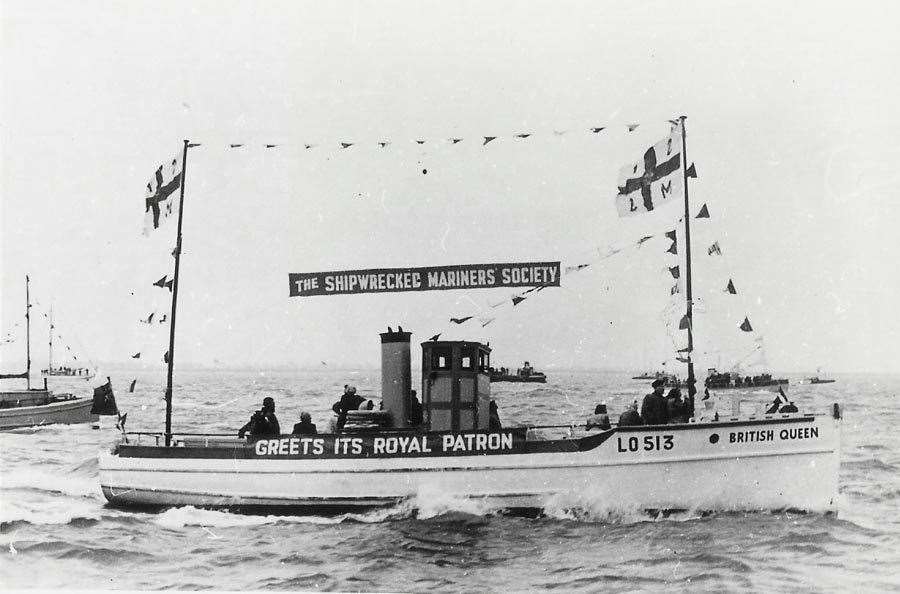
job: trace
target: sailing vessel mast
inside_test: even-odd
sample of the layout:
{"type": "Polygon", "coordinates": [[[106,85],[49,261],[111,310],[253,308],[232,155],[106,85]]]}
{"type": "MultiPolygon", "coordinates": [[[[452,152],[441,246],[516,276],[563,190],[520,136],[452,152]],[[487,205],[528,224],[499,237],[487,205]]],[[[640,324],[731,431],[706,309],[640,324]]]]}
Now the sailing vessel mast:
{"type": "Polygon", "coordinates": [[[26,275],[26,354],[26,385],[28,390],[31,390],[30,381],[30,371],[31,367],[30,350],[30,307],[31,309],[30,300],[30,279],[28,275],[26,275]]]}
{"type": "Polygon", "coordinates": [[[176,312],[179,281],[179,273],[180,257],[182,249],[182,224],[187,166],[187,153],[189,146],[189,140],[185,139],[183,148],[179,206],[178,215],[176,245],[174,251],[175,262],[174,267],[170,320],[169,348],[167,352],[167,384],[165,396],[166,406],[165,429],[165,447],[171,446],[171,427],[174,360],[175,350],[175,334],[176,312]]]}
{"type": "Polygon", "coordinates": [[[53,332],[54,328],[53,317],[53,310],[52,303],[50,307],[49,318],[49,344],[48,367],[48,373],[52,373],[53,369],[53,332]]]}
{"type": "Polygon", "coordinates": [[[693,350],[692,292],[691,267],[690,214],[688,184],[688,167],[686,143],[686,131],[685,124],[686,116],[680,116],[682,140],[682,165],[684,188],[684,212],[686,265],[685,269],[686,275],[686,309],[688,342],[687,349],[687,362],[688,370],[687,383],[689,397],[693,407],[693,397],[696,392],[694,368],[692,356],[693,350]]]}

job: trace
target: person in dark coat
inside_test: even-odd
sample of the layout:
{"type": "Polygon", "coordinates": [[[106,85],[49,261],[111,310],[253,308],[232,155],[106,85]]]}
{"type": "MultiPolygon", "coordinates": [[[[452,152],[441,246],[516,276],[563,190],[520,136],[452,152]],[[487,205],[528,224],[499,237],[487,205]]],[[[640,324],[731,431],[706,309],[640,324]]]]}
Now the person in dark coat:
{"type": "Polygon", "coordinates": [[[418,399],[416,391],[412,389],[410,399],[409,420],[411,425],[415,427],[422,425],[424,421],[422,405],[418,399]]]}
{"type": "Polygon", "coordinates": [[[637,403],[635,400],[629,407],[620,417],[618,423],[618,427],[642,425],[643,421],[637,410],[637,403]]]}
{"type": "Polygon", "coordinates": [[[682,399],[680,388],[672,388],[666,396],[668,421],[670,423],[687,423],[686,404],[682,399]]]}
{"type": "Polygon", "coordinates": [[[300,422],[294,425],[292,433],[294,435],[313,435],[317,434],[317,429],[315,424],[311,422],[311,415],[307,412],[302,412],[300,416],[300,422]]]}
{"type": "Polygon", "coordinates": [[[347,385],[343,394],[340,400],[334,403],[333,410],[338,417],[336,425],[337,429],[341,429],[344,425],[346,421],[347,412],[351,410],[358,410],[359,407],[366,399],[356,394],[357,390],[355,386],[347,385]]]}
{"type": "Polygon", "coordinates": [[[502,424],[500,420],[499,414],[498,407],[495,401],[491,399],[489,407],[489,431],[498,431],[502,429],[502,424]]]}
{"type": "Polygon", "coordinates": [[[657,379],[652,384],[653,392],[644,397],[641,408],[641,416],[645,424],[650,425],[659,425],[668,423],[668,412],[666,400],[663,396],[665,380],[661,379],[657,379]]]}
{"type": "Polygon", "coordinates": [[[603,430],[607,430],[611,429],[611,423],[607,411],[607,407],[605,403],[600,403],[595,408],[594,415],[587,418],[585,429],[588,430],[595,428],[603,430]]]}
{"type": "Polygon", "coordinates": [[[280,427],[275,412],[275,404],[274,399],[270,397],[266,397],[263,401],[263,405],[262,409],[253,413],[249,422],[242,427],[238,433],[238,437],[242,440],[248,432],[251,439],[266,437],[276,437],[280,436],[280,427]]]}

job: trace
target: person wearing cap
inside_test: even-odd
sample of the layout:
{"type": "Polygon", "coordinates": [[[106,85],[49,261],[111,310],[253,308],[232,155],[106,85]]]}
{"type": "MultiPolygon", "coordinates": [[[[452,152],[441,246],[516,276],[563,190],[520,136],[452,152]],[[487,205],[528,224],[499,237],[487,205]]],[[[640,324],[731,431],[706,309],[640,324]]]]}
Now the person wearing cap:
{"type": "Polygon", "coordinates": [[[618,427],[642,425],[643,421],[637,409],[638,407],[636,400],[629,405],[627,410],[621,414],[618,423],[618,427]]]}
{"type": "Polygon", "coordinates": [[[311,415],[307,412],[303,411],[300,416],[300,422],[294,425],[292,435],[313,435],[317,434],[317,429],[315,424],[311,422],[311,415]]]}
{"type": "Polygon", "coordinates": [[[255,439],[265,437],[276,437],[280,436],[280,427],[275,412],[275,400],[271,397],[264,397],[262,409],[253,413],[249,422],[242,427],[238,432],[238,438],[243,439],[248,432],[251,439],[255,439]]]}
{"type": "Polygon", "coordinates": [[[641,416],[645,424],[650,425],[660,425],[668,423],[668,412],[666,400],[663,396],[665,380],[661,378],[652,381],[653,392],[644,397],[641,408],[641,416]]]}
{"type": "Polygon", "coordinates": [[[595,414],[587,418],[585,429],[588,430],[595,428],[603,430],[607,430],[611,429],[611,423],[607,411],[607,407],[605,402],[596,405],[594,413],[595,414]]]}
{"type": "Polygon", "coordinates": [[[351,410],[358,410],[360,405],[367,400],[361,396],[357,395],[357,390],[355,386],[349,385],[345,385],[345,389],[344,393],[339,401],[335,402],[332,408],[335,413],[338,417],[336,427],[338,430],[342,429],[346,421],[347,412],[351,410]]]}

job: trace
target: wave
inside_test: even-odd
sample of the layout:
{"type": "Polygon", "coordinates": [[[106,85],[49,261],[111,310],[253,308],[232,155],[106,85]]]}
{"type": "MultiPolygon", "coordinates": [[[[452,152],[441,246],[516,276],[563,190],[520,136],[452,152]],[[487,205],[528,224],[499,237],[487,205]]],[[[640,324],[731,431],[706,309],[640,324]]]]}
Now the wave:
{"type": "Polygon", "coordinates": [[[332,525],[344,522],[375,523],[396,517],[397,511],[391,507],[363,513],[348,513],[335,516],[317,516],[245,515],[222,510],[210,510],[187,506],[168,509],[157,516],[154,523],[164,528],[175,530],[191,527],[222,528],[245,527],[280,524],[309,524],[332,525]]]}
{"type": "Polygon", "coordinates": [[[89,525],[100,520],[102,507],[96,503],[82,499],[73,499],[23,503],[9,498],[4,498],[4,504],[0,510],[0,531],[7,532],[17,527],[25,524],[38,525],[58,525],[73,524],[77,526],[89,525]]]}
{"type": "MultiPolygon", "coordinates": [[[[5,491],[17,489],[22,489],[67,495],[73,497],[81,497],[97,499],[103,499],[101,490],[97,479],[60,473],[53,474],[43,471],[18,469],[10,471],[4,471],[3,480],[0,484],[0,491],[5,491]]],[[[76,469],[82,468],[85,463],[77,465],[76,469]]],[[[4,499],[10,497],[4,494],[4,499]]]]}

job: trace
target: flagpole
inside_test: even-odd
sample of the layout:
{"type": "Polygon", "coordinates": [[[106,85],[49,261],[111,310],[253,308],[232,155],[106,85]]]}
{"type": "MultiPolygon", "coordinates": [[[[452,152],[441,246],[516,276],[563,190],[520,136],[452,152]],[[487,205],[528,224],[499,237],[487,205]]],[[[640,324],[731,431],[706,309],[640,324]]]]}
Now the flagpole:
{"type": "Polygon", "coordinates": [[[31,390],[30,383],[30,371],[31,367],[30,350],[30,279],[28,275],[26,275],[26,352],[26,384],[27,390],[31,390]]]}
{"type": "Polygon", "coordinates": [[[686,315],[688,322],[687,328],[688,344],[687,358],[688,374],[687,382],[689,399],[693,410],[693,395],[696,391],[694,369],[692,356],[693,350],[692,290],[691,262],[690,215],[688,181],[688,164],[686,142],[686,129],[685,124],[686,116],[680,116],[682,140],[682,168],[683,174],[685,207],[684,214],[686,256],[686,315]]]}
{"type": "Polygon", "coordinates": [[[183,149],[179,207],[178,211],[177,234],[176,245],[174,255],[175,259],[170,318],[170,330],[167,369],[167,384],[165,396],[166,404],[165,431],[165,446],[170,447],[172,434],[171,429],[173,381],[175,346],[175,329],[180,260],[182,245],[182,224],[187,166],[187,155],[189,140],[185,138],[183,149]]]}

